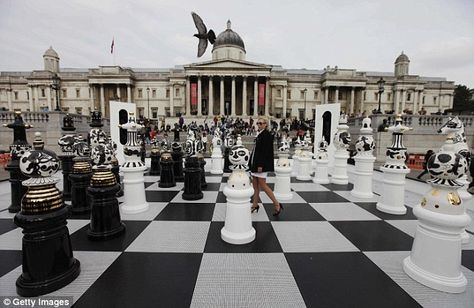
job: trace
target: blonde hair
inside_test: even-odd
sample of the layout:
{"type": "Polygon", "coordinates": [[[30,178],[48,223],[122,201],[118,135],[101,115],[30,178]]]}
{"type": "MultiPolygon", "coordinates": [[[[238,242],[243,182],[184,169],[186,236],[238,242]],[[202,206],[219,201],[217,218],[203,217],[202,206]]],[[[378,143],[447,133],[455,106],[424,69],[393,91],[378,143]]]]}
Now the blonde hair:
{"type": "Polygon", "coordinates": [[[266,124],[268,127],[269,121],[268,117],[264,116],[259,116],[257,120],[258,123],[259,120],[263,120],[266,124]]]}

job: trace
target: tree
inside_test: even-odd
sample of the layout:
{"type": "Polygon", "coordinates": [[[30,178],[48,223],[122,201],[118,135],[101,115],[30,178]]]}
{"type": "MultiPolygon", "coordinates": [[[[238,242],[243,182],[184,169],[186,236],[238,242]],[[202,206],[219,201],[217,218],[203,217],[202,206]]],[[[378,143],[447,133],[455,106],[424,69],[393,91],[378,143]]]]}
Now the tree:
{"type": "Polygon", "coordinates": [[[474,89],[472,90],[467,87],[464,85],[457,85],[454,91],[453,107],[453,111],[456,111],[462,113],[463,111],[468,113],[474,111],[474,101],[472,95],[474,89]]]}

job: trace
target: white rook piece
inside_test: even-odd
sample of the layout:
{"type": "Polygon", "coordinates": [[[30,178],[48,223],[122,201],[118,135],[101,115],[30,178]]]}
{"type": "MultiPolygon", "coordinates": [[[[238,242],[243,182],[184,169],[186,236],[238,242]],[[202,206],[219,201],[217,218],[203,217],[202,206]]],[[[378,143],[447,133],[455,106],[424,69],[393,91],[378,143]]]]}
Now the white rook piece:
{"type": "Polygon", "coordinates": [[[316,164],[315,172],[313,180],[314,183],[323,184],[329,184],[330,182],[328,176],[328,163],[329,163],[327,150],[328,146],[327,142],[323,136],[321,141],[319,143],[318,148],[318,152],[316,155],[315,165],[316,164]]]}
{"type": "Polygon", "coordinates": [[[334,157],[334,167],[331,180],[332,183],[341,185],[348,184],[347,167],[347,160],[349,157],[348,150],[350,143],[351,139],[350,135],[348,131],[349,128],[347,124],[347,115],[341,114],[336,134],[334,136],[334,144],[336,151],[334,157]]]}
{"type": "Polygon", "coordinates": [[[400,115],[398,115],[393,126],[389,127],[388,130],[392,132],[392,144],[387,149],[386,163],[379,169],[383,172],[383,188],[381,197],[381,201],[376,204],[376,208],[380,211],[391,214],[398,215],[404,215],[407,211],[404,204],[405,184],[406,183],[405,178],[406,174],[410,172],[410,170],[405,164],[407,150],[403,144],[403,135],[404,131],[412,129],[402,125],[402,120],[400,115]]]}
{"type": "Polygon", "coordinates": [[[249,151],[241,145],[236,145],[232,147],[229,157],[230,163],[234,166],[230,166],[233,170],[223,191],[224,194],[227,198],[225,225],[221,230],[221,239],[228,243],[240,245],[248,243],[255,240],[256,232],[252,225],[250,197],[253,195],[254,190],[251,184],[248,176],[245,171],[250,157],[249,151]]]}
{"type": "Polygon", "coordinates": [[[280,145],[278,149],[279,150],[278,155],[279,159],[277,161],[275,169],[276,177],[274,190],[274,194],[276,198],[280,201],[290,200],[294,197],[291,191],[291,169],[288,158],[290,146],[289,145],[289,138],[284,136],[280,145]]]}
{"type": "Polygon", "coordinates": [[[221,151],[222,143],[222,134],[219,128],[220,127],[216,127],[214,132],[214,136],[212,140],[212,146],[213,146],[211,158],[212,162],[211,163],[211,174],[223,174],[222,161],[223,156],[222,155],[222,149],[221,151]]]}
{"type": "Polygon", "coordinates": [[[360,130],[360,135],[356,142],[355,146],[357,153],[354,158],[355,162],[355,175],[356,179],[354,182],[354,187],[350,194],[360,198],[373,198],[372,185],[373,169],[375,158],[372,154],[373,149],[376,148],[372,134],[371,120],[368,116],[362,120],[362,126],[360,130]]]}
{"type": "Polygon", "coordinates": [[[146,169],[145,165],[141,162],[141,147],[140,142],[138,139],[137,131],[143,127],[143,126],[135,122],[135,118],[133,113],[129,113],[129,121],[125,124],[121,125],[122,128],[127,130],[127,142],[124,146],[124,152],[125,162],[122,164],[121,169],[124,174],[123,182],[124,188],[124,197],[125,201],[122,205],[122,212],[128,214],[139,213],[148,210],[149,205],[146,201],[144,182],[144,172],[146,169]]]}
{"type": "Polygon", "coordinates": [[[464,157],[454,151],[452,142],[444,145],[441,151],[431,157],[428,162],[428,171],[434,178],[428,181],[433,188],[425,195],[420,204],[416,205],[413,212],[418,219],[418,225],[410,256],[403,260],[404,271],[413,279],[429,287],[449,293],[460,293],[465,291],[467,281],[461,270],[461,236],[466,226],[470,224],[471,218],[466,214],[464,205],[456,189],[463,185],[458,181],[467,171],[467,163],[464,157]]]}

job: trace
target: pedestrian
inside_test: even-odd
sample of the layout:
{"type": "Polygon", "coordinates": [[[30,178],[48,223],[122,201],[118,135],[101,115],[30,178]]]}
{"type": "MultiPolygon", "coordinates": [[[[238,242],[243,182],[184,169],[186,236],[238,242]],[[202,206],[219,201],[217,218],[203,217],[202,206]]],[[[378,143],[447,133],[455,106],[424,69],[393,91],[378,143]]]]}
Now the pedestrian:
{"type": "Polygon", "coordinates": [[[417,177],[417,179],[421,179],[422,176],[428,173],[428,169],[427,167],[429,158],[434,154],[434,151],[430,149],[426,152],[423,163],[423,170],[417,177]]]}
{"type": "Polygon", "coordinates": [[[257,211],[258,213],[259,207],[258,203],[260,190],[263,190],[271,200],[275,209],[273,216],[278,216],[283,209],[282,204],[277,201],[271,189],[266,182],[267,173],[274,171],[273,137],[268,130],[268,119],[262,116],[258,118],[257,123],[258,128],[257,135],[254,142],[254,147],[250,159],[250,168],[252,179],[252,184],[254,189],[253,202],[251,212],[257,211]]]}

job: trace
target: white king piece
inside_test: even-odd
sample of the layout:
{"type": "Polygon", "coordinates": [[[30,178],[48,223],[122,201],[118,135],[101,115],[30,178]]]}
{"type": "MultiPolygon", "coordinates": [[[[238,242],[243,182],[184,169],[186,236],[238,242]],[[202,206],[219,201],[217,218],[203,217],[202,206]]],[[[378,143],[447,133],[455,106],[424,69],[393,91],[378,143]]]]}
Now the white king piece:
{"type": "Polygon", "coordinates": [[[354,157],[355,163],[355,175],[357,180],[354,183],[354,187],[350,194],[360,198],[373,198],[372,185],[373,169],[375,158],[372,153],[375,147],[375,145],[372,133],[371,119],[367,117],[362,120],[362,126],[360,130],[360,135],[355,144],[357,152],[356,156],[354,157]]]}
{"type": "Polygon", "coordinates": [[[122,206],[122,211],[129,214],[142,212],[147,210],[149,206],[146,201],[144,183],[144,175],[143,173],[146,169],[145,165],[141,162],[141,144],[138,138],[138,132],[143,126],[135,122],[135,118],[133,113],[129,113],[129,121],[125,124],[118,126],[127,130],[127,142],[124,146],[124,154],[125,162],[122,164],[121,169],[124,174],[123,182],[124,188],[124,198],[125,200],[122,206]]]}
{"type": "Polygon", "coordinates": [[[331,182],[335,184],[342,184],[340,185],[348,184],[347,167],[347,160],[349,157],[348,149],[351,141],[351,137],[348,131],[349,128],[347,124],[347,115],[341,114],[336,134],[334,136],[334,145],[336,149],[335,155],[334,166],[331,182]]]}
{"type": "Polygon", "coordinates": [[[401,116],[398,114],[394,125],[387,129],[392,132],[392,142],[391,146],[387,148],[386,155],[386,163],[380,168],[383,173],[383,187],[381,199],[376,205],[376,208],[380,211],[391,214],[398,215],[404,215],[407,211],[404,204],[405,184],[406,183],[405,178],[406,174],[410,172],[410,169],[404,164],[407,156],[407,149],[403,144],[403,136],[404,132],[412,129],[403,125],[401,116]]]}
{"type": "Polygon", "coordinates": [[[249,151],[243,146],[238,144],[232,147],[229,159],[232,165],[230,168],[233,170],[223,191],[224,194],[227,198],[227,202],[225,224],[221,231],[221,238],[226,242],[232,244],[245,244],[255,240],[256,231],[252,226],[250,197],[252,196],[254,191],[246,171],[250,156],[249,151]]]}
{"type": "Polygon", "coordinates": [[[464,205],[457,191],[462,184],[458,181],[467,171],[467,162],[463,156],[455,152],[452,140],[448,140],[439,153],[430,157],[427,166],[429,173],[434,178],[428,181],[433,188],[424,196],[420,204],[416,205],[412,212],[418,219],[418,225],[410,256],[404,260],[403,267],[406,273],[415,280],[429,287],[449,293],[460,293],[465,290],[467,281],[461,270],[461,251],[462,234],[466,226],[470,224],[471,218],[466,214],[464,205]]]}

